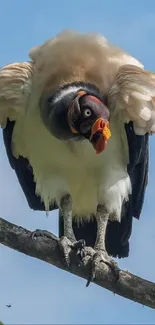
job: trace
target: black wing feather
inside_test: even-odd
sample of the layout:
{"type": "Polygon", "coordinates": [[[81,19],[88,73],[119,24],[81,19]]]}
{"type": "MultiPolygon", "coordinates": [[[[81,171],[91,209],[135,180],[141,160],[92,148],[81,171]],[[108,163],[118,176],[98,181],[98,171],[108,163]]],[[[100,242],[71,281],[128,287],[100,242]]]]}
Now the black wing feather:
{"type": "MultiPolygon", "coordinates": [[[[45,211],[45,207],[43,201],[42,203],[40,196],[35,195],[35,189],[36,185],[33,179],[33,173],[32,168],[29,163],[28,160],[20,156],[17,160],[12,154],[11,145],[12,134],[15,122],[9,121],[8,119],[6,127],[3,130],[3,135],[4,143],[6,150],[9,162],[11,166],[14,170],[17,176],[19,182],[26,198],[28,203],[29,207],[34,210],[45,211]]],[[[57,205],[50,206],[50,210],[57,209],[57,205]]]]}

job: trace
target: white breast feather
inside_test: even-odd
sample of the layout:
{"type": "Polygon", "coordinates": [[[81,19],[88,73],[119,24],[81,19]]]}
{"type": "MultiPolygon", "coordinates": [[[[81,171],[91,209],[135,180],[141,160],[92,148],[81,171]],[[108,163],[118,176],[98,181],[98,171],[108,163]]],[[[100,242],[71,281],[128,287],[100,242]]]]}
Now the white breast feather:
{"type": "MultiPolygon", "coordinates": [[[[68,192],[71,194],[73,201],[73,214],[77,217],[89,217],[96,212],[96,208],[99,203],[105,205],[110,213],[113,214],[115,219],[120,220],[122,203],[124,199],[127,199],[131,189],[130,181],[127,172],[126,168],[128,160],[128,153],[125,133],[123,129],[123,124],[117,120],[111,120],[111,126],[112,136],[108,143],[106,150],[97,156],[92,146],[87,140],[79,143],[71,141],[61,141],[54,138],[41,122],[39,114],[37,112],[28,113],[25,119],[25,129],[23,129],[23,136],[25,145],[23,155],[26,151],[29,161],[33,168],[36,185],[36,194],[40,195],[45,207],[48,212],[50,203],[55,199],[59,206],[61,197],[68,192]]],[[[17,121],[14,132],[18,138],[22,134],[18,135],[18,123],[17,121]]]]}

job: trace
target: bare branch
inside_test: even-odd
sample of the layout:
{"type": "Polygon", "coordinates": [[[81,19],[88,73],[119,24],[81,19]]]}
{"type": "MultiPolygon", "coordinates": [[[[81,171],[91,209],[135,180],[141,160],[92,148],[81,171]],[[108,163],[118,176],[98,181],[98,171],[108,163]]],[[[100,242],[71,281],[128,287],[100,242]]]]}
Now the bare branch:
{"type": "MultiPolygon", "coordinates": [[[[13,224],[1,218],[0,219],[0,243],[20,252],[33,257],[37,258],[53,265],[64,270],[65,270],[62,262],[62,258],[60,252],[58,244],[58,238],[53,235],[53,239],[49,239],[45,237],[39,237],[35,240],[32,240],[31,233],[30,231],[19,226],[13,224]]],[[[94,282],[98,285],[107,289],[119,295],[139,303],[155,309],[155,284],[151,282],[134,275],[126,271],[120,270],[120,277],[118,282],[116,282],[113,275],[107,265],[101,263],[98,268],[97,272],[97,276],[94,282]]],[[[90,258],[86,256],[84,263],[78,267],[76,258],[73,252],[71,268],[70,272],[82,278],[87,279],[89,274],[90,262],[90,258]]]]}

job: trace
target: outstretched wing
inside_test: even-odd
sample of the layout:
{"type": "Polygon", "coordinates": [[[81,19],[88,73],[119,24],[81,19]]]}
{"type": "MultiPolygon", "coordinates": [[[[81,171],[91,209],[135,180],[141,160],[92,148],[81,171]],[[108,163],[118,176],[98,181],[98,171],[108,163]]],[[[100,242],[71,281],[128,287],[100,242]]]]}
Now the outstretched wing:
{"type": "Polygon", "coordinates": [[[33,175],[29,165],[28,161],[22,157],[15,158],[13,154],[12,145],[12,139],[13,129],[16,122],[25,115],[28,101],[31,93],[33,66],[31,62],[23,62],[21,63],[16,63],[10,64],[5,66],[0,69],[0,125],[3,129],[3,135],[4,143],[9,161],[11,166],[15,171],[20,184],[24,192],[29,204],[32,205],[31,201],[33,202],[39,199],[35,196],[35,192],[33,180],[33,175]]]}
{"type": "Polygon", "coordinates": [[[0,125],[3,129],[5,127],[8,119],[11,121],[16,121],[19,117],[25,113],[29,97],[31,93],[32,84],[33,64],[30,62],[23,62],[19,63],[15,63],[11,64],[5,66],[0,69],[0,125]]]}
{"type": "Polygon", "coordinates": [[[155,74],[148,71],[146,71],[139,67],[132,65],[125,65],[120,68],[115,81],[109,92],[108,99],[110,109],[111,107],[112,114],[118,114],[123,118],[125,123],[128,123],[129,121],[133,121],[134,132],[138,135],[143,135],[147,133],[151,134],[155,133],[155,74]]]}
{"type": "MultiPolygon", "coordinates": [[[[3,129],[3,135],[4,143],[6,150],[9,162],[11,166],[14,170],[17,176],[19,182],[24,193],[30,208],[34,210],[45,210],[44,204],[41,201],[40,197],[35,194],[35,187],[36,185],[33,179],[33,171],[27,159],[19,155],[17,151],[15,156],[14,151],[12,139],[15,125],[20,119],[20,124],[25,115],[28,103],[29,97],[32,90],[33,62],[24,62],[22,63],[16,63],[8,65],[0,69],[0,125],[3,129]]],[[[51,209],[56,207],[54,205],[51,209]]]]}

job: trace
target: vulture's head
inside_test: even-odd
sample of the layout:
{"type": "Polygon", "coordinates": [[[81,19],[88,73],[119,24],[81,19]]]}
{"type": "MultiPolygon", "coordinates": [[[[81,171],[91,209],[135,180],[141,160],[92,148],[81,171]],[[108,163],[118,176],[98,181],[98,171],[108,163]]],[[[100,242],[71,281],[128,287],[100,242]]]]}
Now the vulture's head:
{"type": "Polygon", "coordinates": [[[86,139],[92,144],[97,153],[101,152],[105,149],[107,142],[111,135],[109,127],[109,111],[106,105],[106,99],[94,85],[88,83],[77,82],[73,83],[64,85],[54,92],[46,95],[42,98],[40,102],[40,106],[41,116],[45,125],[53,135],[59,139],[63,140],[67,140],[72,139],[78,141],[86,139]]]}

